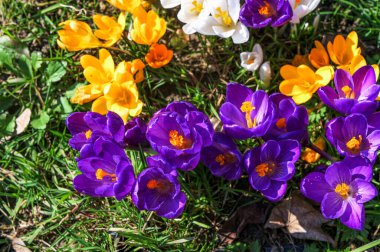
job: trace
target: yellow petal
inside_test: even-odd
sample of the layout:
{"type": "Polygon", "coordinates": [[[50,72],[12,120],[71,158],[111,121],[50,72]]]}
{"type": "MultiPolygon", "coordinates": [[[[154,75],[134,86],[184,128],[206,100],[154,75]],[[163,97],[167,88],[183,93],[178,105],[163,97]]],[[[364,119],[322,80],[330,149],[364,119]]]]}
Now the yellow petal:
{"type": "Polygon", "coordinates": [[[115,66],[113,61],[112,56],[109,52],[109,51],[105,49],[101,49],[99,52],[99,59],[101,63],[103,68],[107,74],[112,75],[114,75],[115,66]]]}
{"type": "Polygon", "coordinates": [[[313,70],[309,67],[306,65],[301,65],[297,67],[297,71],[299,78],[308,82],[311,84],[315,82],[315,74],[313,70]]]}
{"type": "Polygon", "coordinates": [[[95,100],[92,104],[92,111],[104,115],[106,114],[108,110],[107,107],[107,99],[103,96],[95,100]]]}
{"type": "Polygon", "coordinates": [[[291,96],[303,94],[307,92],[308,92],[308,87],[305,87],[305,81],[304,81],[300,79],[288,79],[290,80],[285,80],[280,83],[279,88],[280,92],[285,95],[287,96],[291,96]]]}
{"type": "Polygon", "coordinates": [[[316,75],[316,79],[315,84],[321,86],[326,86],[332,79],[334,75],[334,70],[332,66],[325,66],[318,69],[315,74],[316,75]]]}
{"type": "Polygon", "coordinates": [[[297,105],[305,103],[309,100],[311,99],[313,94],[311,93],[303,93],[305,94],[301,94],[293,96],[292,98],[297,105]]]}

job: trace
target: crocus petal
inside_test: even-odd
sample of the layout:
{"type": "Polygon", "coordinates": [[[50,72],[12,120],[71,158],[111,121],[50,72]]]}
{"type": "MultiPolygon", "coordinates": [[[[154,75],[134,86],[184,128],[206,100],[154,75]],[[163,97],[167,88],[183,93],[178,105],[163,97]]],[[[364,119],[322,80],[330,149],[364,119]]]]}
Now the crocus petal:
{"type": "Polygon", "coordinates": [[[333,219],[338,218],[342,216],[346,209],[347,203],[341,196],[334,192],[328,192],[323,198],[321,204],[321,211],[324,217],[329,219],[333,219]]]}
{"type": "Polygon", "coordinates": [[[180,192],[177,196],[171,200],[165,202],[161,205],[159,209],[156,210],[157,215],[167,218],[172,219],[177,217],[181,215],[184,209],[186,202],[186,195],[182,192],[180,192]]]}
{"type": "Polygon", "coordinates": [[[261,191],[264,196],[269,200],[273,202],[275,202],[281,200],[284,196],[286,192],[287,186],[286,182],[278,181],[271,181],[270,187],[268,189],[264,190],[261,191]]]}
{"type": "Polygon", "coordinates": [[[367,202],[371,200],[378,195],[378,193],[376,188],[372,183],[365,181],[360,180],[362,179],[355,179],[351,184],[351,185],[354,189],[356,194],[355,198],[356,198],[357,203],[361,204],[367,202]]]}
{"type": "Polygon", "coordinates": [[[340,220],[343,224],[352,229],[359,230],[363,230],[364,228],[365,218],[365,214],[364,205],[358,203],[353,200],[349,200],[349,204],[348,204],[344,213],[341,217],[340,220]]]}
{"type": "Polygon", "coordinates": [[[339,184],[345,183],[345,184],[349,185],[351,181],[351,174],[349,169],[343,165],[342,166],[342,162],[336,162],[329,166],[326,171],[325,175],[325,179],[328,184],[333,188],[335,189],[335,187],[339,184]]]}
{"type": "Polygon", "coordinates": [[[326,182],[324,177],[324,173],[318,172],[312,172],[307,175],[302,181],[300,187],[300,189],[303,195],[317,202],[322,202],[324,195],[332,191],[330,186],[326,182]]]}
{"type": "Polygon", "coordinates": [[[161,0],[161,3],[163,7],[167,9],[176,7],[177,6],[181,4],[181,0],[161,0]]]}

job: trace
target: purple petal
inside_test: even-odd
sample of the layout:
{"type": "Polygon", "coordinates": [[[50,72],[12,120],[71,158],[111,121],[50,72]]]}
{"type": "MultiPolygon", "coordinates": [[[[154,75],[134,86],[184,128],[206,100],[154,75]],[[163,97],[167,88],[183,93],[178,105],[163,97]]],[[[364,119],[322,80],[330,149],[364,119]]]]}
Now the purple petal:
{"type": "Polygon", "coordinates": [[[93,180],[82,174],[81,174],[77,176],[76,176],[73,181],[73,185],[75,189],[76,190],[81,193],[86,194],[93,197],[110,197],[114,196],[113,185],[113,183],[107,183],[103,180],[93,180]]]}
{"type": "Polygon", "coordinates": [[[286,182],[278,181],[271,181],[270,187],[268,189],[261,191],[264,196],[269,200],[273,202],[274,202],[278,201],[282,199],[286,192],[287,186],[286,182]]]}
{"type": "Polygon", "coordinates": [[[335,109],[335,106],[334,101],[339,98],[335,91],[332,87],[326,86],[327,87],[322,87],[317,91],[319,96],[323,103],[324,103],[329,107],[333,109],[335,109]]]}
{"type": "Polygon", "coordinates": [[[324,217],[329,219],[333,219],[341,217],[346,209],[347,203],[341,196],[334,192],[328,192],[323,198],[321,204],[321,211],[324,217]]]}
{"type": "Polygon", "coordinates": [[[226,102],[232,103],[233,104],[238,107],[240,107],[244,101],[250,100],[249,99],[249,98],[253,93],[253,91],[244,85],[236,83],[230,83],[227,85],[226,92],[226,102]]]}
{"type": "Polygon", "coordinates": [[[306,177],[305,176],[301,182],[300,189],[303,195],[317,202],[322,202],[323,198],[327,193],[332,192],[332,188],[330,186],[325,180],[325,176],[323,173],[319,172],[311,172],[313,173],[309,173],[306,177]]]}
{"type": "Polygon", "coordinates": [[[276,167],[274,171],[271,175],[270,177],[272,180],[281,181],[286,181],[290,179],[294,176],[295,170],[295,166],[293,162],[286,162],[282,163],[279,163],[276,167]]]}
{"type": "Polygon", "coordinates": [[[85,112],[75,112],[73,113],[72,113],[67,117],[66,122],[67,127],[72,135],[78,134],[79,133],[83,133],[90,129],[84,119],[85,112]]]}
{"type": "Polygon", "coordinates": [[[342,89],[343,88],[346,86],[347,86],[352,89],[354,88],[354,85],[352,77],[349,72],[345,71],[347,70],[337,69],[335,72],[334,77],[334,81],[335,87],[338,93],[339,97],[343,97],[345,98],[346,96],[342,89]]]}
{"type": "Polygon", "coordinates": [[[156,210],[157,215],[167,218],[172,219],[172,218],[176,218],[181,215],[183,211],[186,204],[186,197],[185,193],[181,192],[176,196],[176,197],[171,200],[166,201],[161,205],[159,209],[156,210]]]}
{"type": "Polygon", "coordinates": [[[350,113],[359,113],[365,115],[369,115],[373,113],[377,108],[379,104],[378,103],[377,101],[363,101],[356,103],[351,109],[350,113]]]}
{"type": "Polygon", "coordinates": [[[281,151],[280,146],[277,142],[273,140],[270,140],[264,144],[261,148],[261,150],[260,159],[262,163],[268,162],[272,162],[276,161],[276,160],[279,155],[281,151]]]}
{"type": "Polygon", "coordinates": [[[295,163],[299,158],[300,154],[300,145],[298,141],[296,140],[282,140],[278,142],[280,146],[281,150],[281,151],[276,160],[279,162],[287,162],[287,161],[295,163]]]}
{"type": "Polygon", "coordinates": [[[254,171],[250,174],[249,175],[249,181],[251,185],[255,190],[259,190],[260,191],[265,190],[269,188],[271,184],[271,179],[267,176],[260,177],[256,171],[254,171]]]}
{"type": "Polygon", "coordinates": [[[125,129],[124,128],[124,123],[121,117],[117,114],[113,112],[109,111],[107,114],[107,123],[108,129],[116,142],[121,143],[123,142],[125,129]]]}
{"type": "Polygon", "coordinates": [[[368,65],[369,66],[364,66],[355,71],[352,78],[355,86],[354,90],[355,94],[359,94],[366,90],[370,85],[375,84],[376,84],[376,77],[374,69],[372,66],[368,65]]]}
{"type": "Polygon", "coordinates": [[[351,199],[347,205],[346,209],[344,213],[341,217],[340,220],[343,224],[352,229],[358,230],[362,230],[364,229],[365,217],[364,205],[363,204],[359,204],[353,199],[351,199]]]}
{"type": "Polygon", "coordinates": [[[378,195],[378,193],[376,188],[372,183],[359,179],[355,179],[351,184],[355,194],[354,196],[358,204],[359,203],[363,203],[367,202],[371,200],[378,195]]]}
{"type": "Polygon", "coordinates": [[[351,181],[351,176],[350,169],[346,166],[345,166],[344,162],[336,162],[329,166],[326,171],[325,175],[325,179],[328,184],[334,189],[339,184],[345,183],[345,184],[349,185],[351,181]]]}

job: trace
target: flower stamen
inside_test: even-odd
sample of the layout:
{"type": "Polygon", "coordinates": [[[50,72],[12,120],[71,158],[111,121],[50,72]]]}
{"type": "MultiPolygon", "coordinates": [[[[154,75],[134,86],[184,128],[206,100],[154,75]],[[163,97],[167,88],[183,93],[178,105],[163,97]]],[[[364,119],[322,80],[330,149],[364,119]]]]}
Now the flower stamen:
{"type": "Polygon", "coordinates": [[[350,188],[347,184],[343,183],[339,184],[335,187],[335,192],[345,199],[347,198],[350,192],[350,188]]]}
{"type": "Polygon", "coordinates": [[[203,10],[203,5],[202,3],[198,3],[198,2],[199,1],[195,0],[191,2],[193,3],[192,4],[194,7],[189,11],[199,13],[203,10]]]}
{"type": "Polygon", "coordinates": [[[285,118],[282,118],[278,119],[276,123],[276,127],[280,129],[286,129],[286,120],[285,118]]]}
{"type": "Polygon", "coordinates": [[[350,139],[346,144],[346,147],[354,154],[358,154],[360,152],[360,148],[362,141],[362,137],[360,134],[357,139],[355,136],[350,139]]]}
{"type": "Polygon", "coordinates": [[[179,134],[177,130],[171,130],[169,133],[169,140],[172,145],[178,149],[186,149],[190,147],[191,146],[191,142],[187,140],[180,134],[179,134]]]}
{"type": "Polygon", "coordinates": [[[227,11],[223,11],[222,12],[221,7],[217,7],[216,10],[217,13],[215,14],[215,18],[219,18],[220,17],[225,25],[228,26],[232,24],[232,20],[227,11]]]}
{"type": "Polygon", "coordinates": [[[262,177],[266,176],[267,175],[272,173],[274,168],[275,168],[275,164],[270,162],[268,163],[262,163],[257,166],[256,167],[255,169],[259,176],[262,177]]]}
{"type": "Polygon", "coordinates": [[[85,133],[85,135],[86,139],[90,139],[92,135],[92,131],[91,130],[87,130],[85,133]]]}
{"type": "Polygon", "coordinates": [[[250,101],[246,101],[244,102],[243,102],[240,108],[241,111],[245,113],[245,118],[247,123],[247,127],[250,128],[256,127],[257,123],[257,121],[255,117],[252,123],[251,113],[255,108],[250,101]]]}
{"type": "Polygon", "coordinates": [[[347,85],[346,85],[341,88],[341,89],[344,94],[345,94],[345,98],[347,98],[354,99],[355,97],[355,95],[351,88],[347,85]]]}

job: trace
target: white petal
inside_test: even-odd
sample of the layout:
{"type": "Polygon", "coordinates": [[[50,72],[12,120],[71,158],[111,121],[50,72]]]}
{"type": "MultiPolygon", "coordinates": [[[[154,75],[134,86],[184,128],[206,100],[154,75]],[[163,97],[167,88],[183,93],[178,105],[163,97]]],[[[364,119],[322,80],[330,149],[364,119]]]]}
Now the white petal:
{"type": "Polygon", "coordinates": [[[238,20],[240,11],[240,1],[234,0],[228,0],[228,12],[230,16],[233,21],[234,24],[236,24],[238,20]]]}
{"type": "Polygon", "coordinates": [[[213,26],[218,24],[214,18],[212,16],[208,16],[208,17],[197,20],[199,21],[195,24],[193,24],[197,32],[198,32],[205,35],[216,35],[212,27],[213,26]]]}
{"type": "Polygon", "coordinates": [[[196,32],[196,30],[194,26],[193,27],[193,23],[187,23],[189,24],[185,24],[182,28],[184,32],[184,33],[188,34],[192,34],[196,32]]]}
{"type": "Polygon", "coordinates": [[[161,3],[163,7],[167,9],[176,7],[177,6],[181,4],[181,0],[161,0],[161,3]]]}
{"type": "Polygon", "coordinates": [[[235,28],[236,30],[234,34],[232,36],[233,41],[235,44],[239,44],[247,42],[249,38],[249,32],[246,26],[245,26],[240,22],[238,22],[235,28]]]}
{"type": "Polygon", "coordinates": [[[235,32],[235,27],[230,27],[219,25],[217,25],[212,27],[216,35],[217,35],[223,38],[228,38],[232,36],[235,32]]]}
{"type": "Polygon", "coordinates": [[[312,11],[319,5],[320,1],[321,0],[307,0],[305,1],[309,3],[306,4],[310,10],[311,11],[312,11]]]}
{"type": "Polygon", "coordinates": [[[271,72],[270,63],[271,62],[267,61],[266,62],[262,64],[259,71],[260,79],[264,82],[265,86],[265,88],[268,88],[270,84],[271,78],[271,72]]]}
{"type": "Polygon", "coordinates": [[[263,61],[264,55],[263,57],[263,52],[262,48],[260,44],[256,43],[253,48],[253,51],[255,54],[256,55],[255,62],[259,62],[258,64],[260,65],[263,61]]]}

